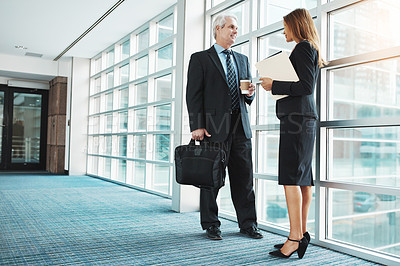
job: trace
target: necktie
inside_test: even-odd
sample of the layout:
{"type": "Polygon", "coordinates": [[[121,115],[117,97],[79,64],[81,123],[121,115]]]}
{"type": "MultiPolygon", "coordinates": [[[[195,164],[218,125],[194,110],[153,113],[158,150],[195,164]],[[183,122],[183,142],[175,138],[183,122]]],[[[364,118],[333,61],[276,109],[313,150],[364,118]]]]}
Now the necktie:
{"type": "Polygon", "coordinates": [[[223,52],[227,55],[226,61],[227,67],[227,82],[230,89],[230,92],[232,100],[232,110],[235,110],[239,108],[239,99],[237,87],[237,79],[235,70],[232,62],[230,58],[232,51],[228,50],[224,50],[223,52]]]}

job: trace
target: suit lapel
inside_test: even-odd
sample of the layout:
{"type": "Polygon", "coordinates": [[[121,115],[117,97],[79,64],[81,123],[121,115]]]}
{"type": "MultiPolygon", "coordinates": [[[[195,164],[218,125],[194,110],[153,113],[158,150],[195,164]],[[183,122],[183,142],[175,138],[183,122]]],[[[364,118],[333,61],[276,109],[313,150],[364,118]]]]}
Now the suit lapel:
{"type": "Polygon", "coordinates": [[[226,79],[225,71],[224,71],[223,67],[214,47],[213,45],[209,50],[208,48],[208,54],[215,65],[219,71],[225,81],[226,82],[227,82],[226,79]]]}

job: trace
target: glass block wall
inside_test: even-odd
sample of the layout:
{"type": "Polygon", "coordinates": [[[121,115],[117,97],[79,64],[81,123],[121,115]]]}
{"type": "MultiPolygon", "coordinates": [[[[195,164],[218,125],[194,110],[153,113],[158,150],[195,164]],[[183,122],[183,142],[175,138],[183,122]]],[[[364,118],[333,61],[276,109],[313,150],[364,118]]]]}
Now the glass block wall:
{"type": "Polygon", "coordinates": [[[96,176],[127,184],[139,188],[151,191],[167,196],[171,196],[172,190],[172,142],[173,144],[175,93],[174,86],[175,80],[176,14],[175,7],[173,7],[143,25],[113,45],[91,60],[90,111],[89,119],[88,156],[87,174],[96,176]]]}

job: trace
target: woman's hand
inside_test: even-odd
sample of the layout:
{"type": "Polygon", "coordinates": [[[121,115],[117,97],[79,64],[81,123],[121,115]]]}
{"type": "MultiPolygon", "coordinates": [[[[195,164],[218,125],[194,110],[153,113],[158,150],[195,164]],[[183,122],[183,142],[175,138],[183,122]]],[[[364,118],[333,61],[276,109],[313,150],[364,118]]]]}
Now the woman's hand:
{"type": "Polygon", "coordinates": [[[247,96],[250,97],[254,94],[255,90],[255,85],[251,83],[250,82],[249,89],[249,94],[248,92],[247,96]]]}
{"type": "Polygon", "coordinates": [[[263,77],[258,80],[262,81],[260,85],[267,91],[271,91],[272,87],[273,80],[271,78],[265,77],[263,77]]]}

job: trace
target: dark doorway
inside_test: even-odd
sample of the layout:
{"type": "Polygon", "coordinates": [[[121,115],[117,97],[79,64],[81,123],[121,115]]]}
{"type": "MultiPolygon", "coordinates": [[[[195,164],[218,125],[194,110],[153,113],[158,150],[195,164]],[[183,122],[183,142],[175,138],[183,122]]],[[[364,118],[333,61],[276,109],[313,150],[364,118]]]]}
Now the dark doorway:
{"type": "Polygon", "coordinates": [[[0,85],[0,152],[1,156],[0,161],[0,170],[45,170],[46,164],[47,121],[48,105],[48,91],[35,89],[17,88],[0,85]]]}

